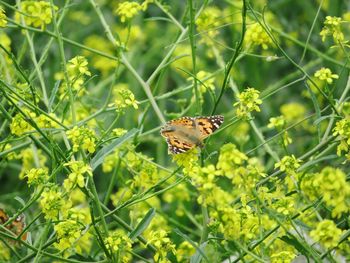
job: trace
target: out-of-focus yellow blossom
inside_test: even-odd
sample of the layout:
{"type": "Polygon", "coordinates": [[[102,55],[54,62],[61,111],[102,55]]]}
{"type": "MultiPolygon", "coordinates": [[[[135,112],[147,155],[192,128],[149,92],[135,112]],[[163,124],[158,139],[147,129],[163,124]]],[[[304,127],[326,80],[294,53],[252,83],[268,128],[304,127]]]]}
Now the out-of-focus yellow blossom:
{"type": "Polygon", "coordinates": [[[54,244],[56,248],[57,248],[61,251],[63,251],[67,249],[72,247],[77,240],[82,236],[82,233],[83,225],[78,222],[79,221],[69,219],[60,222],[56,225],[54,227],[55,232],[56,230],[58,242],[54,244]]]}
{"type": "Polygon", "coordinates": [[[315,229],[310,232],[310,236],[317,242],[320,242],[325,248],[329,249],[333,248],[337,246],[343,231],[337,227],[334,221],[325,219],[327,220],[320,221],[315,229]]]}
{"type": "Polygon", "coordinates": [[[176,209],[175,214],[180,217],[185,215],[184,210],[182,205],[179,205],[189,201],[191,200],[190,195],[188,189],[184,183],[180,183],[182,184],[179,184],[175,187],[164,193],[162,197],[163,200],[168,203],[176,203],[176,209]]]}
{"type": "Polygon", "coordinates": [[[91,21],[91,17],[87,12],[81,11],[70,11],[68,15],[70,20],[77,22],[83,25],[89,25],[91,21]]]}
{"type": "Polygon", "coordinates": [[[305,117],[306,109],[304,105],[300,103],[296,102],[292,102],[290,103],[284,104],[280,107],[280,111],[286,121],[287,124],[292,124],[302,120],[305,117]]]}
{"type": "Polygon", "coordinates": [[[147,0],[140,4],[136,2],[128,1],[126,1],[119,3],[117,9],[115,10],[115,14],[119,16],[122,23],[124,23],[128,21],[138,14],[141,11],[146,11],[148,4],[153,2],[153,0],[147,0]]]}
{"type": "Polygon", "coordinates": [[[85,187],[84,186],[84,174],[86,174],[92,177],[92,170],[90,166],[82,161],[71,161],[63,165],[70,167],[71,172],[68,176],[68,178],[64,180],[63,185],[66,190],[69,191],[78,186],[81,188],[85,187]]]}
{"type": "Polygon", "coordinates": [[[23,179],[25,175],[30,169],[35,168],[45,168],[45,164],[48,158],[44,155],[42,150],[40,149],[27,148],[27,149],[22,150],[17,157],[22,160],[22,167],[19,176],[20,179],[23,179]]]}
{"type": "Polygon", "coordinates": [[[246,31],[245,40],[244,40],[247,46],[260,46],[265,50],[269,48],[272,44],[272,40],[271,39],[264,29],[258,22],[254,24],[248,26],[246,31]]]}
{"type": "Polygon", "coordinates": [[[220,153],[218,161],[216,166],[219,171],[225,176],[231,179],[234,177],[235,173],[235,169],[239,166],[243,165],[248,159],[248,158],[244,153],[240,152],[234,144],[229,143],[224,145],[220,148],[220,153]]]}
{"type": "Polygon", "coordinates": [[[322,68],[316,71],[314,75],[317,78],[323,81],[325,80],[328,84],[332,84],[333,83],[333,79],[337,79],[340,77],[336,74],[333,74],[329,68],[326,68],[322,67],[322,68]]]}
{"type": "Polygon", "coordinates": [[[112,232],[110,232],[108,237],[104,239],[104,244],[105,242],[106,247],[110,252],[114,254],[118,254],[121,259],[121,262],[125,263],[127,262],[131,262],[131,255],[128,253],[131,251],[132,247],[132,240],[121,230],[116,230],[112,232]]]}
{"type": "Polygon", "coordinates": [[[28,185],[33,186],[39,186],[45,184],[47,181],[49,176],[48,175],[48,169],[46,168],[32,168],[26,173],[25,177],[27,177],[28,181],[27,180],[28,185]]]}
{"type": "Polygon", "coordinates": [[[324,203],[332,208],[332,217],[340,217],[343,213],[347,213],[350,209],[350,184],[346,180],[346,174],[342,170],[331,167],[325,167],[321,172],[313,174],[308,174],[303,177],[301,183],[301,188],[306,195],[312,200],[314,200],[322,196],[324,203]]]}
{"type": "Polygon", "coordinates": [[[10,249],[2,242],[4,241],[0,241],[0,260],[2,260],[4,262],[10,262],[11,254],[10,249]]]}
{"type": "Polygon", "coordinates": [[[284,156],[281,160],[281,161],[275,164],[275,169],[279,168],[281,171],[285,172],[289,175],[295,175],[297,171],[297,170],[300,166],[301,160],[298,159],[293,155],[289,156],[284,156]]]}
{"type": "Polygon", "coordinates": [[[322,41],[325,41],[327,36],[332,36],[335,43],[338,44],[338,43],[343,41],[344,39],[344,35],[341,29],[341,23],[343,22],[341,18],[341,17],[330,16],[326,16],[326,20],[324,22],[324,26],[321,31],[320,34],[321,38],[322,36],[322,41]]]}
{"type": "Polygon", "coordinates": [[[133,196],[133,193],[131,188],[129,187],[121,187],[116,193],[112,194],[110,198],[112,202],[112,204],[116,207],[129,199],[133,196]]]}
{"type": "Polygon", "coordinates": [[[73,143],[73,152],[77,152],[80,148],[84,150],[86,150],[90,153],[94,153],[95,152],[96,142],[95,144],[96,139],[95,132],[92,130],[88,128],[84,127],[80,127],[74,126],[73,129],[69,130],[66,132],[67,136],[67,138],[71,140],[73,143]]]}
{"type": "MultiPolygon", "coordinates": [[[[46,25],[51,23],[52,19],[52,12],[50,3],[45,1],[22,1],[20,6],[20,10],[25,14],[23,15],[18,12],[16,12],[15,17],[16,22],[20,22],[22,18],[27,26],[39,27],[43,29],[46,25]]],[[[53,6],[54,10],[58,10],[58,6],[53,6]]]]}
{"type": "Polygon", "coordinates": [[[283,145],[287,146],[288,145],[292,143],[292,139],[290,137],[288,131],[284,131],[285,128],[287,123],[285,118],[282,114],[281,116],[273,117],[269,119],[269,123],[267,127],[270,128],[276,128],[277,130],[277,131],[281,132],[283,131],[282,137],[283,145]]]}
{"type": "Polygon", "coordinates": [[[71,203],[64,199],[63,195],[64,194],[55,187],[50,187],[52,188],[46,188],[42,194],[39,203],[40,201],[40,206],[44,214],[46,219],[48,219],[57,220],[59,216],[59,212],[66,209],[70,208],[71,204],[71,203]]]}
{"type": "Polygon", "coordinates": [[[175,246],[172,242],[168,236],[167,232],[163,230],[159,230],[151,233],[148,235],[151,237],[148,241],[148,243],[153,245],[156,249],[157,251],[154,257],[155,262],[169,262],[171,261],[166,261],[167,257],[166,257],[168,252],[172,252],[175,256],[176,254],[175,246]]]}
{"type": "Polygon", "coordinates": [[[126,134],[127,132],[127,130],[122,128],[116,128],[112,130],[114,136],[119,137],[120,137],[126,134]]]}
{"type": "Polygon", "coordinates": [[[122,112],[127,108],[129,107],[133,107],[134,109],[138,109],[138,105],[140,103],[135,99],[135,95],[129,90],[126,84],[119,84],[114,87],[113,94],[115,98],[114,103],[113,103],[108,106],[115,106],[117,112],[122,112]]]}
{"type": "Polygon", "coordinates": [[[197,31],[198,31],[201,37],[201,42],[202,42],[208,45],[214,45],[215,43],[214,39],[216,39],[219,32],[217,28],[219,26],[224,22],[221,20],[222,14],[219,8],[212,6],[211,6],[204,9],[196,20],[195,23],[197,27],[197,31]]]}
{"type": "Polygon", "coordinates": [[[248,118],[250,112],[255,111],[260,112],[260,110],[259,105],[262,104],[262,100],[259,97],[260,92],[257,90],[253,88],[247,88],[237,96],[237,102],[232,105],[236,107],[236,115],[241,118],[248,118]]]}
{"type": "Polygon", "coordinates": [[[176,250],[176,258],[178,262],[189,262],[191,256],[195,254],[196,250],[193,246],[192,244],[187,241],[183,241],[176,250]]]}
{"type": "MultiPolygon", "coordinates": [[[[101,71],[102,75],[107,75],[111,70],[115,69],[118,65],[118,61],[107,58],[86,50],[85,49],[84,54],[88,56],[91,62],[92,67],[100,71],[101,71]]],[[[103,52],[107,54],[112,55],[115,53],[115,48],[114,48],[112,43],[105,38],[97,35],[90,35],[85,39],[84,44],[89,47],[103,52]]]]}
{"type": "Polygon", "coordinates": [[[349,159],[350,159],[349,149],[350,141],[350,119],[346,118],[344,118],[338,121],[337,121],[335,126],[333,130],[333,135],[339,137],[340,141],[337,147],[337,156],[341,156],[343,151],[345,152],[345,156],[349,159]]]}
{"type": "Polygon", "coordinates": [[[10,125],[10,129],[12,134],[19,136],[23,135],[23,134],[32,130],[33,130],[33,128],[26,119],[31,119],[33,122],[37,115],[33,112],[27,109],[24,109],[23,111],[26,116],[26,118],[21,114],[23,113],[18,113],[14,116],[10,125]]]}
{"type": "MultiPolygon", "coordinates": [[[[17,159],[19,158],[17,154],[14,152],[16,151],[12,151],[3,156],[3,158],[8,160],[12,160],[17,158],[17,159]]],[[[12,145],[8,143],[1,144],[0,142],[0,152],[8,151],[12,149],[12,145]]]]}
{"type": "MultiPolygon", "coordinates": [[[[215,83],[215,78],[212,76],[211,78],[209,73],[205,71],[200,71],[196,74],[196,78],[197,78],[199,82],[198,84],[200,88],[200,92],[203,93],[204,93],[207,91],[213,91],[215,90],[215,86],[214,81],[215,83]]],[[[193,81],[193,78],[188,78],[188,79],[193,81]]]]}
{"type": "Polygon", "coordinates": [[[192,53],[191,48],[189,45],[179,44],[174,51],[173,55],[173,59],[177,58],[171,63],[171,67],[177,71],[180,75],[184,77],[189,77],[187,76],[189,75],[182,70],[186,70],[188,71],[192,70],[192,59],[191,55],[192,53]]]}
{"type": "Polygon", "coordinates": [[[7,23],[7,17],[4,9],[0,6],[0,27],[6,27],[7,23]]]}

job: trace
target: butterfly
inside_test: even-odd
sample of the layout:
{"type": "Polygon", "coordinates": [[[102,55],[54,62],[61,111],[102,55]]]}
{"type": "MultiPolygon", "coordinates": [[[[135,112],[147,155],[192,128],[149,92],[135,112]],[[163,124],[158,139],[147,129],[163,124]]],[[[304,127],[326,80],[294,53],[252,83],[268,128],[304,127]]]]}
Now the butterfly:
{"type": "Polygon", "coordinates": [[[166,138],[169,153],[176,154],[183,153],[197,146],[203,147],[203,140],[213,133],[216,130],[220,127],[224,120],[224,117],[221,115],[216,115],[214,116],[188,117],[184,117],[167,122],[161,129],[161,135],[166,138]]]}
{"type": "MultiPolygon", "coordinates": [[[[20,215],[14,220],[9,224],[5,226],[8,230],[9,230],[16,236],[20,235],[23,231],[23,230],[26,226],[25,222],[25,218],[23,214],[21,215],[20,215]]],[[[9,220],[9,216],[7,214],[4,210],[0,208],[0,224],[4,224],[9,220]]],[[[24,242],[27,238],[27,233],[23,233],[25,234],[22,234],[21,238],[24,242]]]]}

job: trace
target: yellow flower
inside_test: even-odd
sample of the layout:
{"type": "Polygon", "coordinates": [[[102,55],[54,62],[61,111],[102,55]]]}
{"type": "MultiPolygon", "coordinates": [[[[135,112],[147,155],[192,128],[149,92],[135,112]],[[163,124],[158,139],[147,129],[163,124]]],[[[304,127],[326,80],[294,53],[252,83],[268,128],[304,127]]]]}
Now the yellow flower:
{"type": "Polygon", "coordinates": [[[328,35],[333,36],[333,39],[335,43],[342,42],[344,39],[344,35],[341,30],[341,23],[343,22],[341,18],[339,17],[337,17],[327,16],[325,21],[324,22],[324,26],[321,31],[320,34],[322,38],[323,43],[328,35]]]}
{"type": "MultiPolygon", "coordinates": [[[[25,24],[29,26],[31,25],[35,27],[39,27],[44,28],[45,26],[46,25],[51,23],[52,19],[52,14],[51,7],[50,3],[49,3],[45,1],[22,1],[21,4],[21,11],[27,15],[23,15],[18,12],[16,12],[15,16],[15,20],[18,22],[22,21],[21,20],[21,15],[24,20],[25,24]]],[[[58,10],[58,6],[54,6],[54,10],[58,10]]]]}
{"type": "Polygon", "coordinates": [[[46,219],[48,219],[57,220],[60,210],[68,206],[69,208],[70,204],[63,199],[63,193],[58,190],[54,187],[50,188],[46,188],[44,192],[41,195],[40,204],[42,211],[44,214],[46,219]]]}
{"type": "Polygon", "coordinates": [[[316,230],[315,229],[310,232],[310,236],[316,241],[321,243],[324,247],[328,249],[333,248],[337,246],[343,231],[341,229],[337,228],[336,224],[331,220],[324,220],[317,224],[316,230]]]}
{"type": "Polygon", "coordinates": [[[264,29],[259,23],[255,23],[255,24],[248,26],[247,28],[245,40],[246,44],[250,46],[250,45],[255,46],[261,46],[264,50],[268,49],[268,47],[272,45],[272,41],[268,34],[266,33],[264,29]]]}
{"type": "Polygon", "coordinates": [[[329,68],[326,68],[322,67],[322,68],[316,71],[314,75],[317,78],[322,81],[326,80],[328,84],[332,84],[333,83],[333,79],[337,79],[340,77],[336,74],[333,74],[329,68]]]}
{"type": "Polygon", "coordinates": [[[94,153],[96,144],[95,142],[96,140],[95,132],[92,130],[88,128],[84,127],[80,127],[74,126],[73,129],[69,130],[66,132],[68,140],[70,138],[73,143],[73,152],[77,152],[80,148],[84,150],[86,150],[90,153],[94,153]]]}
{"type": "Polygon", "coordinates": [[[55,232],[56,230],[58,242],[54,244],[59,250],[63,251],[67,249],[72,247],[72,246],[82,235],[82,226],[78,221],[74,220],[67,220],[60,222],[54,226],[55,232]]]}
{"type": "Polygon", "coordinates": [[[262,104],[262,100],[259,97],[260,92],[257,90],[253,88],[247,88],[237,96],[237,98],[238,102],[234,103],[233,106],[237,106],[236,112],[237,116],[244,119],[249,117],[249,113],[253,111],[261,112],[260,111],[259,105],[262,104]]]}
{"type": "Polygon", "coordinates": [[[37,186],[45,183],[48,179],[48,169],[46,168],[33,168],[27,172],[25,176],[28,180],[28,185],[32,185],[37,186]]]}
{"type": "Polygon", "coordinates": [[[136,2],[125,1],[125,2],[120,3],[115,11],[115,13],[119,16],[122,23],[124,23],[129,20],[135,16],[139,13],[139,11],[143,10],[143,6],[136,2]]]}

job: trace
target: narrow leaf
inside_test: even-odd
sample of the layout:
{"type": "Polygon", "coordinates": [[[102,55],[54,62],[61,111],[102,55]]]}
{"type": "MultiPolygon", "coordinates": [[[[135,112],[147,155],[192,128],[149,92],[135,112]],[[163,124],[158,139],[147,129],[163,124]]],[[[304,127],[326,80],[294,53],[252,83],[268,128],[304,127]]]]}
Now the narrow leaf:
{"type": "Polygon", "coordinates": [[[53,89],[50,96],[48,106],[49,112],[53,111],[52,110],[52,106],[54,102],[57,92],[61,82],[59,79],[58,81],[56,81],[53,89]]]}
{"type": "Polygon", "coordinates": [[[146,230],[154,216],[155,216],[155,209],[153,208],[151,208],[147,213],[145,216],[139,223],[133,231],[129,234],[129,238],[133,240],[142,234],[144,230],[146,230]]]}
{"type": "Polygon", "coordinates": [[[98,151],[94,157],[91,161],[91,165],[93,171],[94,170],[103,162],[104,158],[114,150],[121,145],[126,141],[132,137],[137,133],[138,129],[133,129],[131,130],[121,137],[112,141],[112,142],[104,147],[99,151],[98,151]]]}

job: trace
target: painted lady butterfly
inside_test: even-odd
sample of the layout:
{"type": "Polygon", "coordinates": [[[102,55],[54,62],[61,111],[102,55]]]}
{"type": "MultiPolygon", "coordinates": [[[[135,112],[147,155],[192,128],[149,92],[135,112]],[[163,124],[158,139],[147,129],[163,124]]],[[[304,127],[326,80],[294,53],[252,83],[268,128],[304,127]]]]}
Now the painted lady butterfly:
{"type": "MultiPolygon", "coordinates": [[[[25,218],[23,214],[19,216],[9,224],[5,226],[9,230],[16,236],[20,235],[25,227],[25,218]]],[[[0,208],[0,224],[5,224],[9,219],[9,217],[4,210],[0,208]]],[[[24,242],[27,238],[27,233],[23,233],[21,237],[21,238],[24,242]]]]}
{"type": "Polygon", "coordinates": [[[213,133],[214,131],[218,129],[223,122],[225,118],[221,115],[197,117],[184,117],[167,122],[161,129],[161,135],[166,138],[168,146],[169,153],[176,154],[183,153],[197,146],[203,147],[203,140],[213,133]]]}

